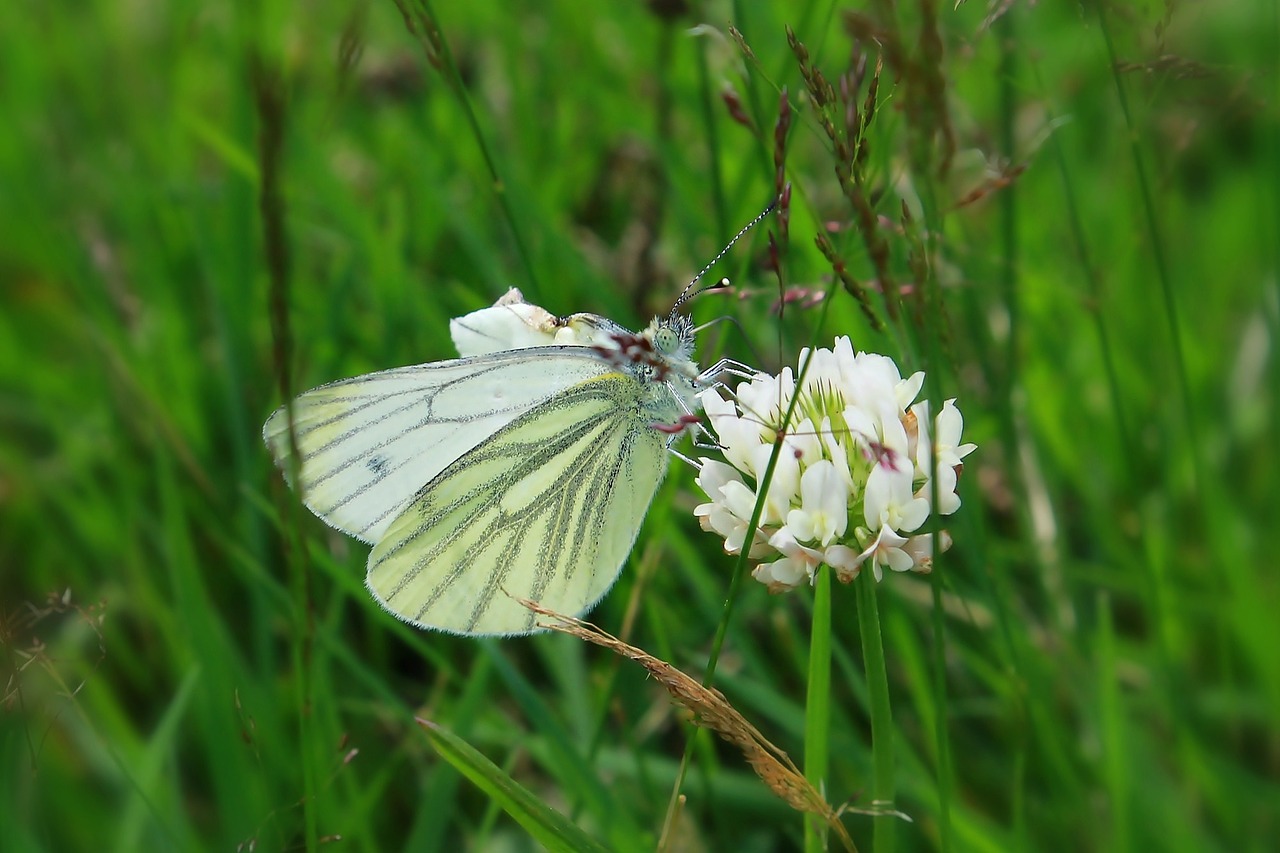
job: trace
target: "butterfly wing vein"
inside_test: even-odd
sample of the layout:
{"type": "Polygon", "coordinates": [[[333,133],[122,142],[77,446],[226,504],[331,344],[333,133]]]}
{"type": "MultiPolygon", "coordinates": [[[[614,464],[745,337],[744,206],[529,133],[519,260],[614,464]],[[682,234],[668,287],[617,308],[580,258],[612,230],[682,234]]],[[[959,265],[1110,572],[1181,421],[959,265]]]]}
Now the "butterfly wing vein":
{"type": "Polygon", "coordinates": [[[419,626],[466,634],[522,634],[534,630],[535,615],[514,599],[526,597],[559,612],[578,615],[599,600],[616,580],[666,468],[666,443],[645,407],[645,389],[631,378],[612,373],[579,383],[531,409],[454,462],[427,484],[395,519],[370,554],[367,584],[377,599],[393,613],[419,626]]]}

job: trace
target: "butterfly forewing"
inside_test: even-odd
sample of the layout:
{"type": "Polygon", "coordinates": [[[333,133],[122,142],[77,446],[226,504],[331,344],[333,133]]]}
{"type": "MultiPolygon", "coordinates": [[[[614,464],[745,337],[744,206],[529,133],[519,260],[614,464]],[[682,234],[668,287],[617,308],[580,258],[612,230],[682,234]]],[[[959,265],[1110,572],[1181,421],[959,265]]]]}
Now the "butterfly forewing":
{"type": "Polygon", "coordinates": [[[612,372],[577,383],[511,421],[454,462],[423,487],[385,531],[370,556],[367,586],[391,612],[416,625],[463,634],[522,634],[534,630],[534,614],[514,599],[529,598],[559,612],[578,615],[599,600],[616,580],[666,468],[666,436],[654,429],[653,390],[620,373],[612,372]]]}
{"type": "MultiPolygon", "coordinates": [[[[294,421],[300,457],[300,487],[308,508],[329,524],[368,543],[377,543],[419,490],[452,463],[524,413],[561,393],[565,388],[606,373],[610,367],[578,347],[539,347],[383,371],[321,386],[298,397],[294,404],[294,421]]],[[[264,426],[264,438],[284,473],[291,474],[288,422],[284,407],[274,413],[264,426]]]]}

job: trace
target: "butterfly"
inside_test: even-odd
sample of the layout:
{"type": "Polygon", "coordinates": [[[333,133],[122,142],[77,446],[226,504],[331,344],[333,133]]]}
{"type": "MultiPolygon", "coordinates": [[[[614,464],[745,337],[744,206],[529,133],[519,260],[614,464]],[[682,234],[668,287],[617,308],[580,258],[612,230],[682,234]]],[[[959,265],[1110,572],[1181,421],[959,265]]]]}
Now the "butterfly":
{"type": "Polygon", "coordinates": [[[275,459],[311,511],[330,526],[371,545],[365,583],[375,599],[392,614],[416,626],[464,635],[520,635],[536,631],[535,614],[517,600],[523,598],[558,612],[577,616],[597,604],[617,579],[665,473],[671,442],[697,421],[698,393],[711,385],[726,362],[700,373],[693,359],[693,325],[674,310],[636,334],[598,315],[581,313],[562,318],[528,302],[513,288],[493,305],[451,321],[450,332],[461,358],[377,372],[324,385],[298,396],[290,407],[298,457],[294,460],[288,411],[283,406],[266,421],[262,435],[275,459]]]}

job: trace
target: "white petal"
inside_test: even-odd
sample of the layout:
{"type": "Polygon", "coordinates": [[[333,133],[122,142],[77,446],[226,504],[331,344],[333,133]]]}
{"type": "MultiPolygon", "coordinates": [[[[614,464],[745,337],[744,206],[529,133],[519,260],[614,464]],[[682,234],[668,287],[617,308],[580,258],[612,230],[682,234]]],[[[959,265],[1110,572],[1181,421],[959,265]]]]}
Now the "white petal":
{"type": "Polygon", "coordinates": [[[917,435],[914,447],[911,452],[911,458],[915,465],[915,477],[926,479],[930,476],[929,472],[932,447],[928,400],[912,406],[910,410],[915,417],[917,435]]]}
{"type": "Polygon", "coordinates": [[[885,550],[884,555],[885,561],[891,570],[898,572],[903,572],[908,571],[914,566],[914,561],[911,556],[899,548],[893,548],[885,550]]]}
{"type": "Polygon", "coordinates": [[[924,371],[919,371],[908,378],[898,383],[895,388],[895,394],[900,410],[905,411],[917,397],[922,387],[925,377],[924,371]]]}
{"type": "Polygon", "coordinates": [[[721,497],[723,486],[732,481],[742,482],[741,478],[736,470],[730,466],[715,460],[706,459],[694,481],[710,499],[715,500],[721,497]]]}
{"type": "Polygon", "coordinates": [[[801,482],[801,496],[803,510],[810,524],[810,536],[800,537],[809,540],[818,539],[824,547],[844,534],[847,524],[848,501],[849,493],[833,463],[827,460],[819,460],[804,472],[801,482]]]}
{"type": "Polygon", "coordinates": [[[849,583],[858,576],[862,564],[865,560],[865,556],[852,548],[844,545],[831,545],[824,550],[823,561],[835,570],[837,579],[843,583],[849,583]]]}
{"type": "MultiPolygon", "coordinates": [[[[762,523],[771,524],[783,524],[787,513],[798,498],[800,475],[799,460],[784,447],[779,452],[778,457],[769,486],[765,511],[762,523]]],[[[767,468],[769,459],[774,449],[772,445],[760,445],[751,453],[751,462],[752,470],[757,472],[757,478],[762,479],[767,468]]]]}
{"type": "Polygon", "coordinates": [[[724,505],[732,514],[745,521],[751,518],[757,498],[756,493],[740,480],[727,482],[720,490],[724,505]]]}
{"type": "Polygon", "coordinates": [[[801,561],[785,558],[773,562],[760,564],[753,570],[752,574],[755,579],[767,585],[771,593],[776,593],[797,587],[810,579],[810,572],[807,566],[801,561]]]}
{"type": "Polygon", "coordinates": [[[899,508],[898,522],[894,527],[900,531],[910,532],[916,530],[927,520],[930,510],[930,505],[927,500],[913,496],[899,508]]]}
{"type": "Polygon", "coordinates": [[[851,499],[856,498],[856,489],[853,471],[850,464],[850,460],[845,448],[844,440],[847,436],[837,436],[833,431],[830,418],[824,416],[821,432],[824,450],[843,480],[846,489],[851,499]]]}
{"type": "Polygon", "coordinates": [[[787,557],[803,560],[813,568],[821,562],[822,554],[821,550],[815,549],[798,542],[785,525],[770,537],[770,543],[787,557]]]}
{"type": "MultiPolygon", "coordinates": [[[[933,565],[933,537],[929,534],[922,534],[908,538],[908,542],[902,547],[903,552],[909,555],[913,561],[912,570],[922,573],[930,573],[933,565]]],[[[948,550],[952,543],[951,537],[947,531],[943,530],[938,533],[940,545],[943,551],[948,550]]]]}
{"type": "Polygon", "coordinates": [[[822,443],[817,430],[810,419],[805,418],[788,431],[786,438],[784,451],[796,457],[803,467],[822,457],[822,443]]]}
{"type": "Polygon", "coordinates": [[[875,530],[879,529],[882,525],[883,520],[887,517],[889,508],[893,499],[893,472],[877,464],[872,470],[868,478],[864,492],[864,519],[869,528],[875,530]]]}
{"type": "MultiPolygon", "coordinates": [[[[956,492],[957,476],[954,468],[944,467],[939,469],[937,478],[938,488],[938,503],[937,507],[939,514],[946,515],[954,513],[960,507],[961,502],[956,492]]],[[[927,479],[917,492],[917,497],[927,501],[931,500],[933,485],[927,479]]]]}

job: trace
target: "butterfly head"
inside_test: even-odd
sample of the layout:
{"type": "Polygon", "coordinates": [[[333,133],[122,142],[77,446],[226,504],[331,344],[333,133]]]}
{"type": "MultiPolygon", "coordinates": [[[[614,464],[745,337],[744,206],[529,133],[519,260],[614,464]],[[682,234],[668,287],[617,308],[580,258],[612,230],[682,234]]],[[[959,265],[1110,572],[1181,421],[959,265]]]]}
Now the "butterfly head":
{"type": "Polygon", "coordinates": [[[684,316],[674,313],[666,318],[657,317],[641,332],[635,333],[619,328],[610,330],[607,341],[591,345],[602,358],[632,374],[637,380],[646,383],[670,383],[677,380],[691,381],[699,372],[692,360],[694,332],[692,322],[684,316]]]}
{"type": "Polygon", "coordinates": [[[644,334],[651,339],[655,351],[663,359],[674,364],[691,363],[694,347],[694,328],[691,320],[686,316],[673,312],[666,319],[655,317],[644,334]]]}

